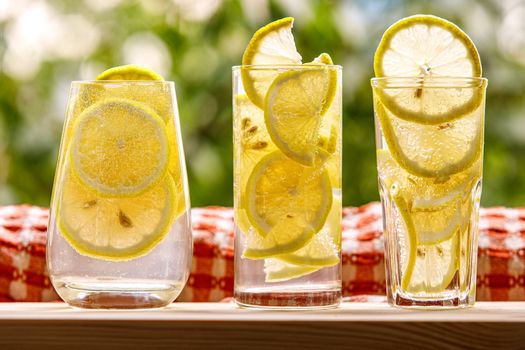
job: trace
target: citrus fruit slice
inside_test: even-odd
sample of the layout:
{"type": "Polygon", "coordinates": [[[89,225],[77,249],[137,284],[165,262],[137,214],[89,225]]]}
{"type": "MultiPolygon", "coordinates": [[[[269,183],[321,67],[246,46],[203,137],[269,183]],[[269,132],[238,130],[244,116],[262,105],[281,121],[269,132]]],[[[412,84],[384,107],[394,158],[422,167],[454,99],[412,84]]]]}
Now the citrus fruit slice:
{"type": "Polygon", "coordinates": [[[155,72],[149,69],[140,66],[134,65],[124,65],[111,68],[105,71],[97,76],[96,80],[164,80],[162,76],[155,72]]]}
{"type": "Polygon", "coordinates": [[[462,172],[447,177],[435,178],[414,176],[402,168],[393,158],[388,149],[379,149],[377,152],[378,171],[380,180],[384,182],[387,189],[390,189],[395,184],[407,197],[409,201],[413,202],[413,206],[430,211],[443,209],[459,197],[466,198],[481,177],[481,159],[479,159],[469,168],[462,172]]]}
{"type": "MultiPolygon", "coordinates": [[[[234,117],[234,144],[234,152],[237,163],[234,168],[235,172],[235,186],[241,189],[245,189],[249,177],[252,172],[255,165],[267,154],[278,149],[271,140],[264,123],[264,116],[261,110],[252,103],[246,95],[242,94],[234,95],[233,109],[234,117]]],[[[251,225],[244,210],[240,205],[236,205],[235,216],[235,221],[241,232],[246,233],[249,229],[251,225]]],[[[240,204],[240,190],[235,191],[235,202],[240,204]]]]}
{"type": "Polygon", "coordinates": [[[250,222],[255,230],[248,231],[247,240],[247,246],[244,252],[244,257],[254,259],[263,258],[290,253],[306,245],[312,238],[324,225],[332,204],[332,189],[327,172],[323,168],[313,167],[307,167],[293,161],[280,152],[276,151],[264,157],[254,168],[247,183],[241,202],[250,222]]]}
{"type": "Polygon", "coordinates": [[[71,171],[66,171],[61,192],[61,202],[58,209],[58,220],[60,230],[63,236],[78,253],[95,258],[118,261],[132,259],[146,254],[152,249],[166,236],[174,217],[175,190],[173,182],[169,176],[145,192],[132,198],[102,198],[95,192],[83,185],[71,171]]]}
{"type": "MultiPolygon", "coordinates": [[[[259,29],[252,38],[243,55],[242,62],[243,66],[263,65],[272,66],[296,64],[301,64],[301,55],[297,52],[293,36],[291,31],[294,19],[290,17],[288,17],[273,22],[259,29]]],[[[258,107],[263,108],[265,96],[268,88],[279,73],[277,69],[257,69],[257,67],[241,67],[241,76],[246,93],[252,102],[258,107]]]]}
{"type": "Polygon", "coordinates": [[[168,175],[172,177],[174,183],[174,187],[176,195],[174,199],[174,217],[178,217],[188,209],[189,205],[186,199],[186,195],[189,190],[185,188],[186,184],[186,180],[185,176],[186,172],[183,160],[181,163],[181,155],[183,158],[183,150],[178,148],[183,146],[178,142],[179,134],[175,125],[174,118],[170,118],[167,124],[166,131],[169,150],[168,169],[168,175]]]}
{"type": "Polygon", "coordinates": [[[174,112],[176,108],[173,98],[175,96],[171,82],[165,82],[162,76],[152,70],[142,67],[134,65],[125,65],[112,68],[105,71],[98,76],[96,80],[104,81],[119,80],[123,83],[113,83],[109,85],[101,84],[90,84],[88,92],[95,90],[101,90],[104,95],[110,95],[113,97],[119,97],[143,103],[147,105],[166,121],[174,118],[174,112]],[[127,84],[126,81],[133,81],[127,84]]]}
{"type": "Polygon", "coordinates": [[[151,187],[162,178],[168,167],[169,150],[164,121],[151,109],[147,106],[130,100],[113,98],[102,100],[93,105],[80,114],[76,122],[72,137],[70,157],[74,169],[83,183],[102,195],[111,196],[130,196],[135,195],[151,187]]]}
{"type": "Polygon", "coordinates": [[[254,166],[260,161],[262,157],[278,149],[273,143],[267,130],[265,125],[264,116],[261,110],[252,104],[246,95],[236,95],[234,98],[234,124],[235,139],[240,141],[234,143],[234,150],[236,157],[241,162],[240,166],[235,169],[240,172],[240,177],[242,178],[241,185],[244,188],[246,181],[254,166]]]}
{"type": "Polygon", "coordinates": [[[280,282],[287,281],[292,279],[301,277],[312,273],[319,270],[321,267],[306,266],[302,265],[300,266],[287,263],[279,259],[274,258],[265,259],[264,266],[264,271],[266,275],[265,282],[271,283],[274,282],[280,282]]]}
{"type": "Polygon", "coordinates": [[[399,229],[397,233],[398,242],[400,245],[400,259],[402,271],[401,280],[401,286],[403,290],[413,293],[425,292],[426,293],[438,293],[443,292],[450,283],[455,274],[458,269],[459,246],[457,240],[458,234],[452,235],[449,239],[437,244],[427,245],[419,245],[418,236],[409,206],[403,197],[399,192],[395,191],[392,197],[406,229],[399,229]]]}
{"type": "Polygon", "coordinates": [[[403,170],[392,158],[387,150],[381,149],[377,151],[379,179],[385,185],[381,186],[388,191],[395,190],[402,192],[407,202],[417,235],[419,244],[436,244],[448,239],[464,226],[463,221],[462,203],[468,198],[481,175],[479,165],[475,164],[469,169],[440,181],[433,178],[421,178],[415,177],[403,170]]]}
{"type": "Polygon", "coordinates": [[[462,220],[460,202],[461,204],[461,198],[456,198],[443,207],[439,206],[433,207],[421,207],[413,206],[411,212],[412,217],[417,234],[418,242],[419,245],[434,245],[450,239],[457,232],[461,229],[462,220]]]}
{"type": "MultiPolygon", "coordinates": [[[[397,239],[399,246],[400,263],[402,272],[401,277],[401,286],[403,290],[407,290],[413,273],[417,255],[417,233],[411,217],[409,207],[405,199],[397,188],[394,188],[393,192],[391,193],[393,202],[397,208],[401,220],[404,227],[392,227],[393,230],[397,231],[396,234],[391,234],[391,239],[397,239]]],[[[387,217],[387,222],[394,222],[401,221],[387,217]]]]}
{"type": "Polygon", "coordinates": [[[315,266],[326,267],[336,265],[340,260],[338,254],[338,248],[333,240],[330,230],[326,229],[326,230],[323,229],[311,239],[309,243],[303,247],[292,253],[281,255],[278,257],[284,261],[296,265],[305,266],[315,266]]]}
{"type": "Polygon", "coordinates": [[[334,196],[332,207],[326,221],[325,226],[321,231],[316,234],[308,244],[292,253],[281,255],[278,258],[288,263],[296,265],[304,265],[326,267],[335,265],[340,262],[339,255],[341,240],[341,233],[342,229],[341,222],[342,217],[341,208],[341,199],[334,196]]]}
{"type": "Polygon", "coordinates": [[[439,125],[432,125],[418,124],[401,119],[386,109],[377,98],[375,104],[376,115],[379,120],[385,141],[392,156],[399,165],[412,175],[442,179],[462,171],[470,167],[474,162],[480,158],[482,152],[483,132],[483,122],[482,113],[474,113],[459,119],[439,125]]]}
{"type": "MultiPolygon", "coordinates": [[[[337,72],[335,69],[327,67],[327,71],[329,82],[328,90],[326,94],[327,99],[323,102],[323,108],[321,109],[320,116],[326,113],[330,107],[336,95],[337,89],[337,81],[338,79],[337,72]]],[[[333,66],[334,64],[330,56],[326,53],[322,53],[311,62],[305,65],[322,65],[333,66]]]]}
{"type": "Polygon", "coordinates": [[[459,253],[458,235],[454,235],[449,239],[438,244],[418,246],[416,256],[413,272],[409,283],[406,290],[411,293],[418,293],[422,292],[426,294],[431,293],[440,293],[444,292],[451,282],[459,268],[459,253]]]}
{"type": "Polygon", "coordinates": [[[277,76],[269,88],[265,98],[264,111],[266,127],[272,140],[282,152],[294,160],[306,165],[312,165],[318,153],[319,133],[322,121],[322,115],[329,107],[335,95],[337,84],[337,75],[334,76],[333,67],[326,66],[319,64],[309,64],[311,69],[290,70],[277,76]]]}
{"type": "Polygon", "coordinates": [[[464,80],[465,87],[457,89],[443,88],[457,80],[444,80],[439,77],[481,77],[481,65],[478,53],[472,41],[462,30],[452,23],[441,18],[429,15],[415,15],[398,21],[386,30],[376,51],[374,61],[375,77],[421,77],[415,84],[413,80],[399,79],[391,79],[387,82],[375,81],[376,84],[388,84],[376,90],[385,106],[400,118],[427,124],[438,124],[456,119],[476,109],[483,100],[481,85],[486,83],[482,80],[464,80]],[[410,82],[413,88],[396,88],[396,81],[403,86],[410,82]]]}

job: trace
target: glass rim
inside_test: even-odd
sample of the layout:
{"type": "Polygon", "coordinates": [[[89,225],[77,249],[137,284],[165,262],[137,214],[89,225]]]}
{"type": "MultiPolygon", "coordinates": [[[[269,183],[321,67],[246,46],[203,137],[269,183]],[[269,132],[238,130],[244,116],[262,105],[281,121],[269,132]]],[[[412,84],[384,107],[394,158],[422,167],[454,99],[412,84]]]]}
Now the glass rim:
{"type": "Polygon", "coordinates": [[[370,79],[371,85],[374,87],[389,88],[412,88],[416,87],[437,88],[468,88],[485,87],[488,83],[488,79],[483,77],[473,77],[451,76],[434,76],[430,78],[420,76],[416,77],[393,76],[391,77],[375,77],[370,79]]]}
{"type": "Polygon", "coordinates": [[[267,64],[263,65],[238,65],[232,66],[232,71],[237,71],[241,69],[260,70],[283,70],[287,69],[292,70],[297,70],[318,69],[326,67],[332,68],[338,70],[342,70],[343,67],[340,65],[329,65],[321,64],[317,65],[301,64],[267,64]]]}
{"type": "Polygon", "coordinates": [[[71,81],[71,85],[91,84],[94,85],[100,84],[103,85],[111,84],[124,85],[133,85],[131,84],[138,85],[167,85],[176,84],[172,81],[164,80],[75,80],[71,81]]]}

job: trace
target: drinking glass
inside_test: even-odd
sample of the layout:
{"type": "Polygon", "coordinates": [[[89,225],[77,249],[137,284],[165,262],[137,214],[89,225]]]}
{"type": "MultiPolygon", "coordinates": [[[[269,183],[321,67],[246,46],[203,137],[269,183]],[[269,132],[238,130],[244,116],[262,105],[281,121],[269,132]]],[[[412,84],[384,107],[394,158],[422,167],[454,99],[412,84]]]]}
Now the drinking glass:
{"type": "Polygon", "coordinates": [[[78,81],[72,83],[63,130],[51,204],[47,250],[47,263],[52,284],[62,299],[73,306],[85,308],[147,308],[162,307],[174,301],[187,281],[191,264],[192,250],[188,189],[174,84],[167,81],[109,81],[78,81]]]}
{"type": "Polygon", "coordinates": [[[289,65],[285,66],[233,66],[233,119],[234,169],[235,255],[235,273],[234,298],[238,305],[261,308],[314,308],[333,307],[339,304],[341,296],[341,140],[342,121],[341,84],[341,67],[330,65],[289,65]]]}
{"type": "Polygon", "coordinates": [[[377,159],[379,187],[383,210],[387,293],[388,302],[393,306],[408,307],[453,308],[473,305],[475,301],[477,255],[478,220],[482,178],[485,92],[488,80],[481,78],[447,77],[402,78],[372,78],[376,133],[377,159]]]}

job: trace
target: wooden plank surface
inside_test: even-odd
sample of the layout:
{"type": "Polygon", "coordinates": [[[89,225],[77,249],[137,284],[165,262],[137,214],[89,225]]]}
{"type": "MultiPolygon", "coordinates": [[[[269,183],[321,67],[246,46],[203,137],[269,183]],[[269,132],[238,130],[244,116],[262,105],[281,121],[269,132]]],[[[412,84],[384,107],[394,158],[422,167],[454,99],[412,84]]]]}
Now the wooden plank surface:
{"type": "Polygon", "coordinates": [[[70,347],[76,349],[128,349],[132,348],[159,349],[167,348],[186,349],[326,349],[449,349],[525,349],[525,302],[494,303],[479,303],[473,308],[461,310],[429,311],[397,310],[381,303],[344,303],[338,309],[319,311],[266,311],[243,309],[229,303],[176,303],[165,309],[141,311],[102,311],[73,309],[61,303],[0,303],[0,349],[50,348],[59,349],[70,347]]]}

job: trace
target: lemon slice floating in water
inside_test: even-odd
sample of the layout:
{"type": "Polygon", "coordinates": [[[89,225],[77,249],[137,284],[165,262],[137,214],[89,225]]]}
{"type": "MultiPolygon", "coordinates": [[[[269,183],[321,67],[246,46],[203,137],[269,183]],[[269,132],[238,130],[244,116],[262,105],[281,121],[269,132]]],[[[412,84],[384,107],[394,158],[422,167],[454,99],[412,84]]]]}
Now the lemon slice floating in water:
{"type": "Polygon", "coordinates": [[[293,161],[280,152],[276,151],[264,157],[255,167],[249,179],[241,202],[251,223],[257,232],[248,232],[247,241],[247,246],[244,252],[245,258],[259,259],[293,252],[307,244],[324,225],[332,205],[332,190],[328,174],[323,168],[307,167],[293,161]]]}
{"type": "Polygon", "coordinates": [[[164,180],[148,190],[131,198],[102,198],[95,192],[85,187],[73,173],[68,170],[63,182],[60,205],[58,209],[59,227],[63,236],[80,254],[101,259],[119,261],[132,259],[146,254],[158,244],[167,234],[175,215],[174,210],[175,197],[183,194],[176,193],[173,181],[168,175],[164,180]]]}
{"type": "Polygon", "coordinates": [[[70,158],[73,164],[74,170],[78,175],[82,182],[102,196],[131,196],[136,195],[150,188],[162,178],[168,168],[169,148],[164,121],[151,109],[146,105],[125,99],[109,98],[96,103],[81,113],[76,121],[72,137],[70,158]]]}
{"type": "Polygon", "coordinates": [[[391,154],[398,164],[409,173],[416,176],[434,178],[444,178],[459,173],[468,168],[479,159],[482,153],[483,137],[483,119],[476,114],[472,114],[460,119],[440,125],[430,125],[414,123],[399,118],[385,108],[380,100],[376,98],[375,105],[375,110],[381,126],[382,132],[391,154]]]}
{"type": "Polygon", "coordinates": [[[319,270],[321,268],[319,267],[303,265],[298,265],[290,264],[286,262],[276,258],[265,259],[264,266],[264,271],[266,275],[265,281],[270,283],[275,282],[281,282],[286,281],[308,275],[319,270]]]}
{"type": "Polygon", "coordinates": [[[312,165],[319,154],[319,132],[322,121],[323,115],[328,109],[335,95],[337,86],[337,74],[332,66],[327,66],[322,62],[332,62],[328,54],[323,54],[315,61],[305,65],[303,69],[288,71],[277,76],[268,90],[264,104],[265,123],[272,140],[279,148],[283,152],[292,159],[306,165],[312,165]]]}

